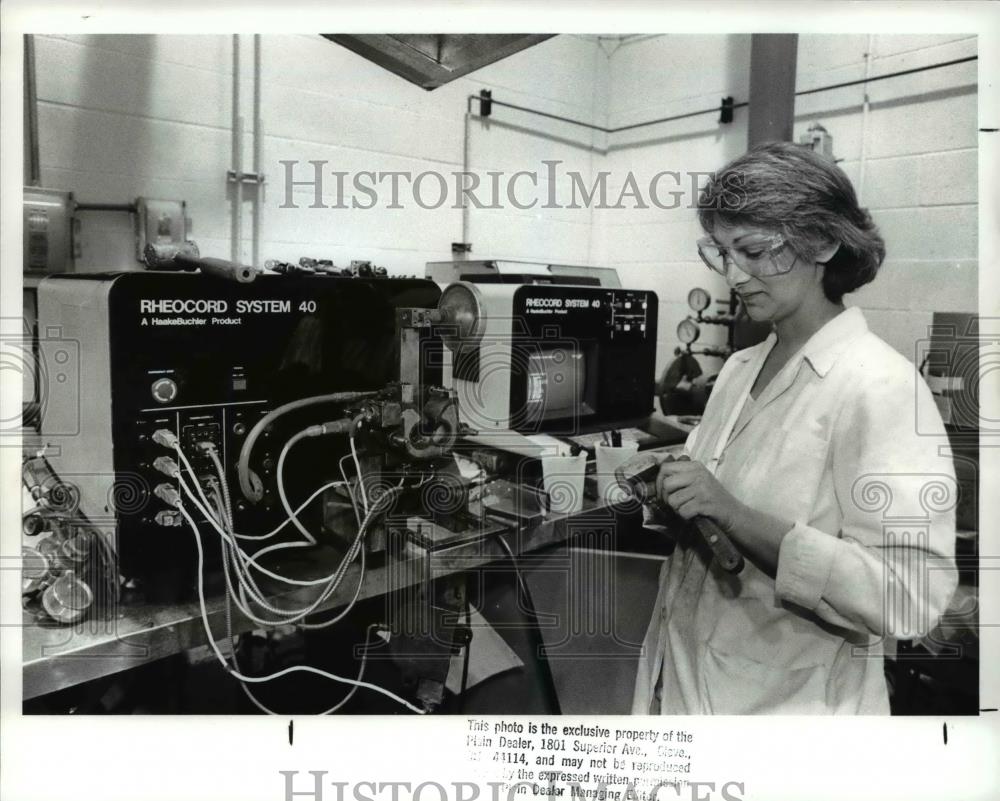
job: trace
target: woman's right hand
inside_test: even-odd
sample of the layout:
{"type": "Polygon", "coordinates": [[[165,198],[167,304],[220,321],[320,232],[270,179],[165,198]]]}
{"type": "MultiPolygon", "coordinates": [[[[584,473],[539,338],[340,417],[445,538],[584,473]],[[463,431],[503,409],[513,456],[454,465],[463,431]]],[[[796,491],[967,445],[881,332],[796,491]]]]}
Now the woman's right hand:
{"type": "Polygon", "coordinates": [[[658,498],[688,521],[699,516],[713,519],[727,533],[732,533],[743,512],[743,504],[729,492],[707,468],[704,464],[683,455],[677,458],[669,457],[661,463],[657,484],[658,498]]]}

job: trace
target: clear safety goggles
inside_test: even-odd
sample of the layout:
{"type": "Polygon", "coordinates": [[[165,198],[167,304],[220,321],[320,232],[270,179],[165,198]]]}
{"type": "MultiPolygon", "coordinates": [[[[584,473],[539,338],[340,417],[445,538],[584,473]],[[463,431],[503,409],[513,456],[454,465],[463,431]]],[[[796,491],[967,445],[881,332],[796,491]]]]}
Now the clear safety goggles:
{"type": "Polygon", "coordinates": [[[730,263],[735,264],[742,272],[755,277],[765,277],[779,275],[789,272],[797,261],[781,234],[752,240],[738,246],[730,247],[721,246],[708,236],[697,241],[697,246],[700,257],[709,268],[726,278],[730,263]]]}

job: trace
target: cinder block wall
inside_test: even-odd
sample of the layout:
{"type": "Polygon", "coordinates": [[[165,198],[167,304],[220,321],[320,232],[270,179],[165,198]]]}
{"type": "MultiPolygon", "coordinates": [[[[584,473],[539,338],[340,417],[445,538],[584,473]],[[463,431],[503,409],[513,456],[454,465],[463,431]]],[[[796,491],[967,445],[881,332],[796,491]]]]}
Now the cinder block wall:
{"type": "MultiPolygon", "coordinates": [[[[562,35],[429,93],[319,36],[262,36],[262,169],[267,178],[262,207],[261,258],[327,257],[342,265],[353,259],[370,259],[398,273],[422,274],[427,261],[451,258],[451,242],[461,240],[461,211],[456,208],[453,173],[461,169],[466,97],[486,87],[507,101],[564,116],[589,119],[600,99],[604,64],[593,38],[562,35]],[[310,187],[295,188],[296,209],[286,208],[282,159],[304,162],[292,177],[306,181],[314,175],[309,160],[325,160],[329,171],[442,172],[452,185],[447,202],[437,209],[421,208],[401,194],[403,209],[386,209],[388,198],[373,209],[310,209],[314,196],[310,187]]],[[[192,237],[205,255],[229,258],[232,223],[231,191],[225,176],[231,165],[232,36],[73,35],[36,37],[42,184],[73,191],[83,202],[125,202],[139,195],[187,200],[192,237]]],[[[471,209],[469,235],[476,256],[582,262],[589,256],[591,227],[590,209],[471,209]]],[[[499,121],[471,124],[469,164],[473,171],[534,169],[546,158],[588,175],[593,155],[591,134],[585,129],[510,112],[499,121]]],[[[90,212],[83,222],[81,270],[136,268],[129,215],[90,212]]],[[[246,129],[244,170],[251,170],[252,37],[244,36],[241,52],[242,108],[246,129]]],[[[421,188],[428,205],[437,203],[437,180],[429,177],[421,188]]],[[[243,256],[250,259],[250,205],[245,203],[243,256]]],[[[323,184],[325,204],[336,204],[337,182],[329,175],[323,184]]],[[[546,198],[547,187],[542,180],[536,194],[546,198]]]]}
{"type": "MultiPolygon", "coordinates": [[[[450,198],[440,209],[423,209],[408,201],[403,209],[308,209],[313,190],[300,186],[293,194],[299,209],[281,209],[285,192],[282,159],[303,162],[294,177],[309,178],[309,160],[326,160],[330,171],[437,171],[447,176],[462,167],[465,97],[490,87],[496,98],[612,127],[715,106],[724,95],[747,99],[750,36],[643,35],[624,38],[562,35],[429,93],[316,36],[263,36],[263,169],[269,180],[264,190],[261,258],[372,259],[398,273],[422,273],[425,261],[450,258],[450,244],[461,239],[461,213],[450,198]]],[[[192,235],[207,255],[229,257],[232,209],[225,173],[231,166],[231,36],[36,36],[42,184],[74,191],[80,201],[122,202],[140,195],[187,200],[192,235]]],[[[835,152],[885,233],[889,256],[881,278],[850,300],[866,309],[872,328],[909,356],[935,311],[974,311],[977,307],[976,63],[869,84],[867,112],[860,85],[797,99],[795,138],[818,121],[833,135],[835,152]]],[[[702,266],[693,248],[698,235],[690,175],[714,170],[746,148],[746,110],[737,110],[734,123],[721,127],[714,113],[611,136],[497,107],[493,119],[470,124],[469,163],[474,172],[535,170],[543,176],[536,190],[523,183],[529,197],[547,197],[543,160],[558,160],[560,173],[576,170],[587,184],[606,171],[609,198],[616,199],[630,172],[648,200],[649,182],[657,172],[678,173],[660,180],[660,199],[676,198],[677,208],[571,209],[470,209],[469,232],[474,256],[600,263],[618,268],[626,284],[657,290],[661,301],[658,371],[673,355],[676,323],[687,314],[686,295],[696,284],[723,298],[726,286],[702,266]]],[[[811,35],[800,36],[797,86],[801,90],[976,54],[975,36],[811,35]]],[[[136,268],[129,216],[93,212],[84,218],[81,269],[136,268]]],[[[251,40],[243,36],[243,112],[250,129],[251,40]]],[[[243,255],[250,257],[250,205],[245,204],[243,255]]],[[[702,342],[721,342],[722,330],[705,327],[702,342]]],[[[324,181],[324,202],[335,203],[336,183],[324,181]]],[[[568,202],[569,182],[563,178],[556,191],[560,202],[568,202]]],[[[250,169],[251,142],[247,136],[244,165],[250,169]]],[[[434,199],[433,181],[426,182],[426,195],[434,199]]]]}
{"type": "MultiPolygon", "coordinates": [[[[834,136],[834,152],[870,210],[886,241],[887,259],[877,280],[851,297],[849,302],[863,308],[871,328],[910,359],[914,358],[914,342],[925,337],[934,311],[978,312],[978,270],[977,63],[967,63],[868,84],[869,111],[864,110],[865,88],[857,86],[797,98],[795,137],[817,120],[834,136]]],[[[976,36],[947,35],[803,36],[799,40],[798,89],[804,89],[864,78],[866,52],[870,53],[870,75],[875,76],[977,55],[976,36]]]]}
{"type": "MultiPolygon", "coordinates": [[[[888,258],[877,281],[847,299],[865,310],[871,328],[912,360],[916,341],[926,336],[933,311],[977,311],[977,63],[971,62],[868,84],[868,110],[862,85],[797,97],[794,139],[818,121],[833,135],[834,153],[869,207],[886,240],[888,258]]],[[[631,38],[610,54],[609,118],[613,127],[711,107],[729,94],[738,101],[748,99],[749,36],[717,37],[668,35],[631,38]]],[[[606,210],[595,216],[592,259],[616,265],[626,282],[655,289],[662,299],[658,370],[666,364],[676,343],[674,327],[688,313],[684,301],[688,289],[699,284],[718,297],[726,296],[725,284],[699,263],[693,244],[700,233],[688,190],[679,209],[606,210]]],[[[798,47],[797,91],[877,75],[976,55],[976,37],[953,34],[934,36],[800,35],[798,47]]],[[[637,174],[640,186],[661,170],[694,172],[713,170],[746,149],[746,110],[736,110],[734,123],[723,127],[712,114],[613,136],[607,160],[613,175],[637,174]]],[[[704,327],[701,341],[720,341],[722,330],[704,327]]],[[[719,360],[703,359],[709,369],[718,369],[719,360]]]]}
{"type": "MultiPolygon", "coordinates": [[[[676,173],[659,181],[661,204],[677,208],[660,209],[649,200],[647,209],[606,209],[596,213],[592,258],[617,267],[625,283],[658,292],[660,307],[657,373],[669,362],[678,343],[675,334],[676,324],[690,313],[685,297],[695,285],[707,289],[714,298],[729,298],[725,282],[706,268],[697,255],[694,243],[702,234],[694,209],[697,193],[694,183],[747,149],[747,113],[737,110],[732,124],[720,126],[717,114],[707,114],[611,135],[606,167],[619,187],[631,175],[645,192],[659,172],[676,173]]],[[[722,96],[746,99],[749,90],[750,36],[664,35],[631,37],[621,42],[610,54],[609,127],[619,127],[719,106],[722,96]]],[[[700,344],[721,344],[725,339],[722,328],[703,325],[700,344]]],[[[702,357],[706,372],[717,372],[722,360],[702,357]]]]}

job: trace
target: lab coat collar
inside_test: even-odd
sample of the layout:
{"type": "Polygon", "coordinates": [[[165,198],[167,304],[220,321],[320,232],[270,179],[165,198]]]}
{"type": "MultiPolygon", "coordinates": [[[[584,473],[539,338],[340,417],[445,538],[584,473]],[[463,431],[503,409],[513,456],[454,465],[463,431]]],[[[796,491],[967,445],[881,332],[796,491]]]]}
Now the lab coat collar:
{"type": "Polygon", "coordinates": [[[743,349],[732,354],[731,358],[739,362],[745,363],[751,361],[755,355],[759,354],[762,350],[766,352],[770,350],[776,340],[776,334],[772,331],[762,343],[743,349]]]}
{"type": "MultiPolygon", "coordinates": [[[[849,345],[858,337],[869,330],[861,309],[851,306],[839,314],[814,333],[799,352],[798,356],[806,361],[817,375],[823,379],[849,345]]],[[[765,341],[756,346],[739,351],[731,357],[741,362],[748,362],[756,355],[769,352],[777,340],[776,334],[772,331],[765,341]]]]}
{"type": "Polygon", "coordinates": [[[868,331],[867,323],[860,309],[856,307],[849,307],[839,314],[814,333],[802,348],[801,355],[820,378],[824,378],[852,342],[868,331]]]}

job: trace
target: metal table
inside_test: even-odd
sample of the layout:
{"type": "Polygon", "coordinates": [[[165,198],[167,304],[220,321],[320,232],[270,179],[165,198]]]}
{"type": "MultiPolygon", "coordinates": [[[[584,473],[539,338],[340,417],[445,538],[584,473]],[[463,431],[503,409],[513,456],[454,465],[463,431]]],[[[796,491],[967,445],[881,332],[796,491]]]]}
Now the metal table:
{"type": "MultiPolygon", "coordinates": [[[[91,619],[72,627],[49,627],[27,622],[23,630],[23,699],[29,699],[122,671],[207,643],[198,600],[181,604],[125,603],[106,620],[91,619]]],[[[389,555],[383,564],[367,570],[358,600],[384,595],[440,577],[467,571],[508,557],[494,537],[429,552],[410,543],[389,555]]],[[[552,515],[532,521],[530,525],[511,524],[505,536],[515,553],[525,554],[521,563],[530,565],[530,552],[570,540],[577,533],[615,522],[614,512],[586,498],[582,510],[570,516],[552,515]]],[[[334,548],[309,549],[309,562],[283,563],[278,569],[312,571],[312,575],[295,572],[296,576],[306,579],[331,573],[341,558],[334,548]]],[[[357,587],[360,568],[355,561],[339,588],[316,611],[335,609],[349,603],[357,587]]],[[[217,591],[206,597],[209,624],[216,639],[225,636],[225,594],[217,591]]],[[[316,596],[314,587],[274,594],[273,599],[301,604],[316,596]]],[[[232,608],[232,631],[238,635],[261,627],[232,608]]]]}

